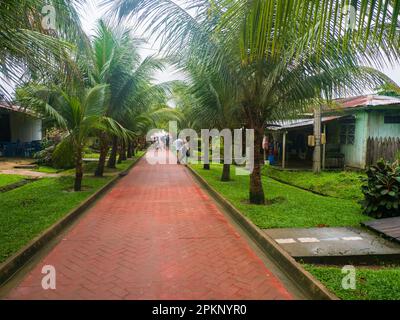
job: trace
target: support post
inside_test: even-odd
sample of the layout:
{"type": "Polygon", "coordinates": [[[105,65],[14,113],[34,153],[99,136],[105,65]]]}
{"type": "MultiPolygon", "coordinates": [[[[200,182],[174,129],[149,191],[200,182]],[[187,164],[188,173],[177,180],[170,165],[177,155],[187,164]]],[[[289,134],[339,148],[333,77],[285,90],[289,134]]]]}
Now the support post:
{"type": "Polygon", "coordinates": [[[287,133],[286,130],[283,134],[283,142],[282,159],[282,168],[285,169],[286,165],[286,137],[287,133]]]}
{"type": "MultiPolygon", "coordinates": [[[[326,167],[326,141],[325,142],[323,145],[323,149],[322,162],[322,167],[324,171],[326,167]]],[[[323,130],[325,137],[325,141],[326,139],[327,141],[327,135],[326,137],[327,131],[327,127],[325,123],[323,129],[323,130]]]]}
{"type": "Polygon", "coordinates": [[[314,110],[314,130],[315,144],[313,160],[313,172],[317,174],[321,172],[321,106],[317,106],[314,110]]]}

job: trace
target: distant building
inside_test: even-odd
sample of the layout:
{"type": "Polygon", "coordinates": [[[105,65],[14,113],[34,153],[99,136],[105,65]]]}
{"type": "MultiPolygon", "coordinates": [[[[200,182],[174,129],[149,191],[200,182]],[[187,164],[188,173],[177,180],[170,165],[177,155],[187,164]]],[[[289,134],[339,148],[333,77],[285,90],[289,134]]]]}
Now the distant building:
{"type": "MultiPolygon", "coordinates": [[[[381,158],[388,160],[395,160],[396,156],[400,151],[400,98],[374,95],[362,96],[344,99],[338,99],[334,101],[334,106],[330,108],[323,108],[322,126],[326,136],[326,144],[323,148],[323,161],[326,168],[337,168],[350,167],[364,169],[381,158]]],[[[311,168],[312,164],[313,148],[308,145],[308,136],[313,135],[314,122],[312,118],[305,118],[291,120],[279,121],[268,126],[268,131],[278,150],[277,155],[279,164],[282,166],[283,148],[285,148],[285,159],[286,167],[311,168]]]]}
{"type": "Polygon", "coordinates": [[[40,142],[42,139],[42,120],[32,112],[26,109],[0,101],[0,156],[13,157],[30,157],[39,148],[40,142]]]}

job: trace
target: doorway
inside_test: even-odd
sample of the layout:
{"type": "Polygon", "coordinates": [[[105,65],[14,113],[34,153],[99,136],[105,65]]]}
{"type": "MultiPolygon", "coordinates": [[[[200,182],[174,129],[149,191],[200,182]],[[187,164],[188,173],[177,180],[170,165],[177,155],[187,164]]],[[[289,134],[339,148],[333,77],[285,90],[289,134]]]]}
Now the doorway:
{"type": "Polygon", "coordinates": [[[11,136],[10,119],[10,115],[8,114],[1,114],[0,112],[0,142],[11,142],[11,136]]]}

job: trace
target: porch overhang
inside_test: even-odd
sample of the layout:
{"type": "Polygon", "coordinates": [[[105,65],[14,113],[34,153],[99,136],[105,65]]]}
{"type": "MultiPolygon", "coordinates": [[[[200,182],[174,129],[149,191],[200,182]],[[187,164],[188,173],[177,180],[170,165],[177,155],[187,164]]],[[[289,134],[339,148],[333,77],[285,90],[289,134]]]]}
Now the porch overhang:
{"type": "MultiPolygon", "coordinates": [[[[278,121],[267,125],[267,130],[274,131],[280,131],[285,130],[283,131],[295,130],[301,128],[309,127],[313,127],[314,123],[314,119],[294,119],[292,120],[288,120],[278,121]]],[[[323,117],[322,119],[322,123],[326,123],[346,117],[348,116],[344,115],[337,115],[335,116],[331,116],[323,117]]]]}
{"type": "Polygon", "coordinates": [[[0,111],[11,112],[21,113],[32,117],[35,118],[40,118],[38,114],[37,114],[33,111],[26,108],[25,108],[15,105],[5,102],[0,102],[0,111]]]}

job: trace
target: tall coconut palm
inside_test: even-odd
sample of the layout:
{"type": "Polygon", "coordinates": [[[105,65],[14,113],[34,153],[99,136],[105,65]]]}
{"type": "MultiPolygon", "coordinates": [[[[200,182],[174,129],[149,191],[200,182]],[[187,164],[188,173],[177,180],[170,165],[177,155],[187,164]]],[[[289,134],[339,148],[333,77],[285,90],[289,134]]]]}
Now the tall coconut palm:
{"type": "MultiPolygon", "coordinates": [[[[115,27],[100,20],[98,27],[97,32],[92,45],[92,58],[87,64],[87,73],[91,83],[108,84],[110,96],[105,109],[105,115],[123,123],[126,114],[130,109],[135,107],[131,102],[140,103],[137,100],[144,87],[149,85],[154,72],[163,68],[163,62],[152,57],[142,59],[139,53],[140,45],[144,43],[143,39],[134,38],[132,29],[115,27]]],[[[100,147],[100,158],[96,172],[96,176],[102,176],[111,142],[112,146],[110,158],[108,164],[109,167],[115,167],[116,163],[118,143],[121,137],[103,131],[99,133],[100,147]]],[[[129,144],[129,141],[122,141],[122,144],[129,144]]]]}
{"type": "MultiPolygon", "coordinates": [[[[236,79],[236,90],[231,93],[236,95],[246,115],[247,128],[255,129],[255,146],[261,145],[265,120],[271,118],[282,110],[288,112],[301,109],[311,103],[320,103],[321,95],[331,96],[334,90],[346,86],[346,82],[359,64],[380,63],[385,56],[393,60],[398,58],[399,50],[399,40],[398,23],[400,7],[400,0],[383,0],[377,1],[359,0],[349,1],[323,0],[297,0],[293,1],[279,0],[266,1],[262,0],[216,0],[212,1],[196,0],[183,1],[183,6],[168,0],[114,0],[114,13],[119,19],[137,14],[140,21],[148,24],[150,30],[157,35],[161,34],[168,49],[174,51],[178,49],[189,57],[195,54],[203,60],[206,65],[220,73],[221,78],[227,80],[236,79]],[[351,24],[347,23],[348,5],[353,5],[355,9],[351,24]]],[[[261,178],[260,162],[262,155],[257,146],[254,153],[254,170],[251,175],[250,192],[250,202],[260,204],[265,201],[261,178]]],[[[372,78],[360,75],[360,79],[372,78]]]]}
{"type": "Polygon", "coordinates": [[[23,106],[27,106],[36,111],[43,116],[53,120],[59,128],[66,131],[66,135],[61,143],[71,145],[74,151],[75,167],[75,176],[74,191],[81,191],[82,187],[83,171],[83,150],[87,143],[89,138],[94,136],[96,130],[122,130],[121,126],[111,118],[105,116],[104,113],[105,100],[107,99],[107,87],[104,85],[98,85],[92,88],[77,90],[72,93],[68,93],[59,88],[49,88],[39,85],[31,85],[17,90],[17,96],[18,100],[23,106]]]}
{"type": "MultiPolygon", "coordinates": [[[[191,103],[192,108],[190,113],[194,123],[200,128],[217,129],[222,130],[227,129],[232,130],[241,127],[241,120],[243,117],[240,105],[231,93],[231,88],[227,82],[223,81],[218,75],[210,70],[205,69],[194,63],[187,63],[185,70],[190,76],[191,84],[189,87],[190,94],[196,98],[196,103],[191,103]]],[[[224,156],[224,163],[221,181],[230,181],[230,164],[224,156]]],[[[204,169],[209,169],[208,159],[205,159],[204,169]]],[[[204,157],[208,157],[208,150],[203,150],[204,157]]]]}

